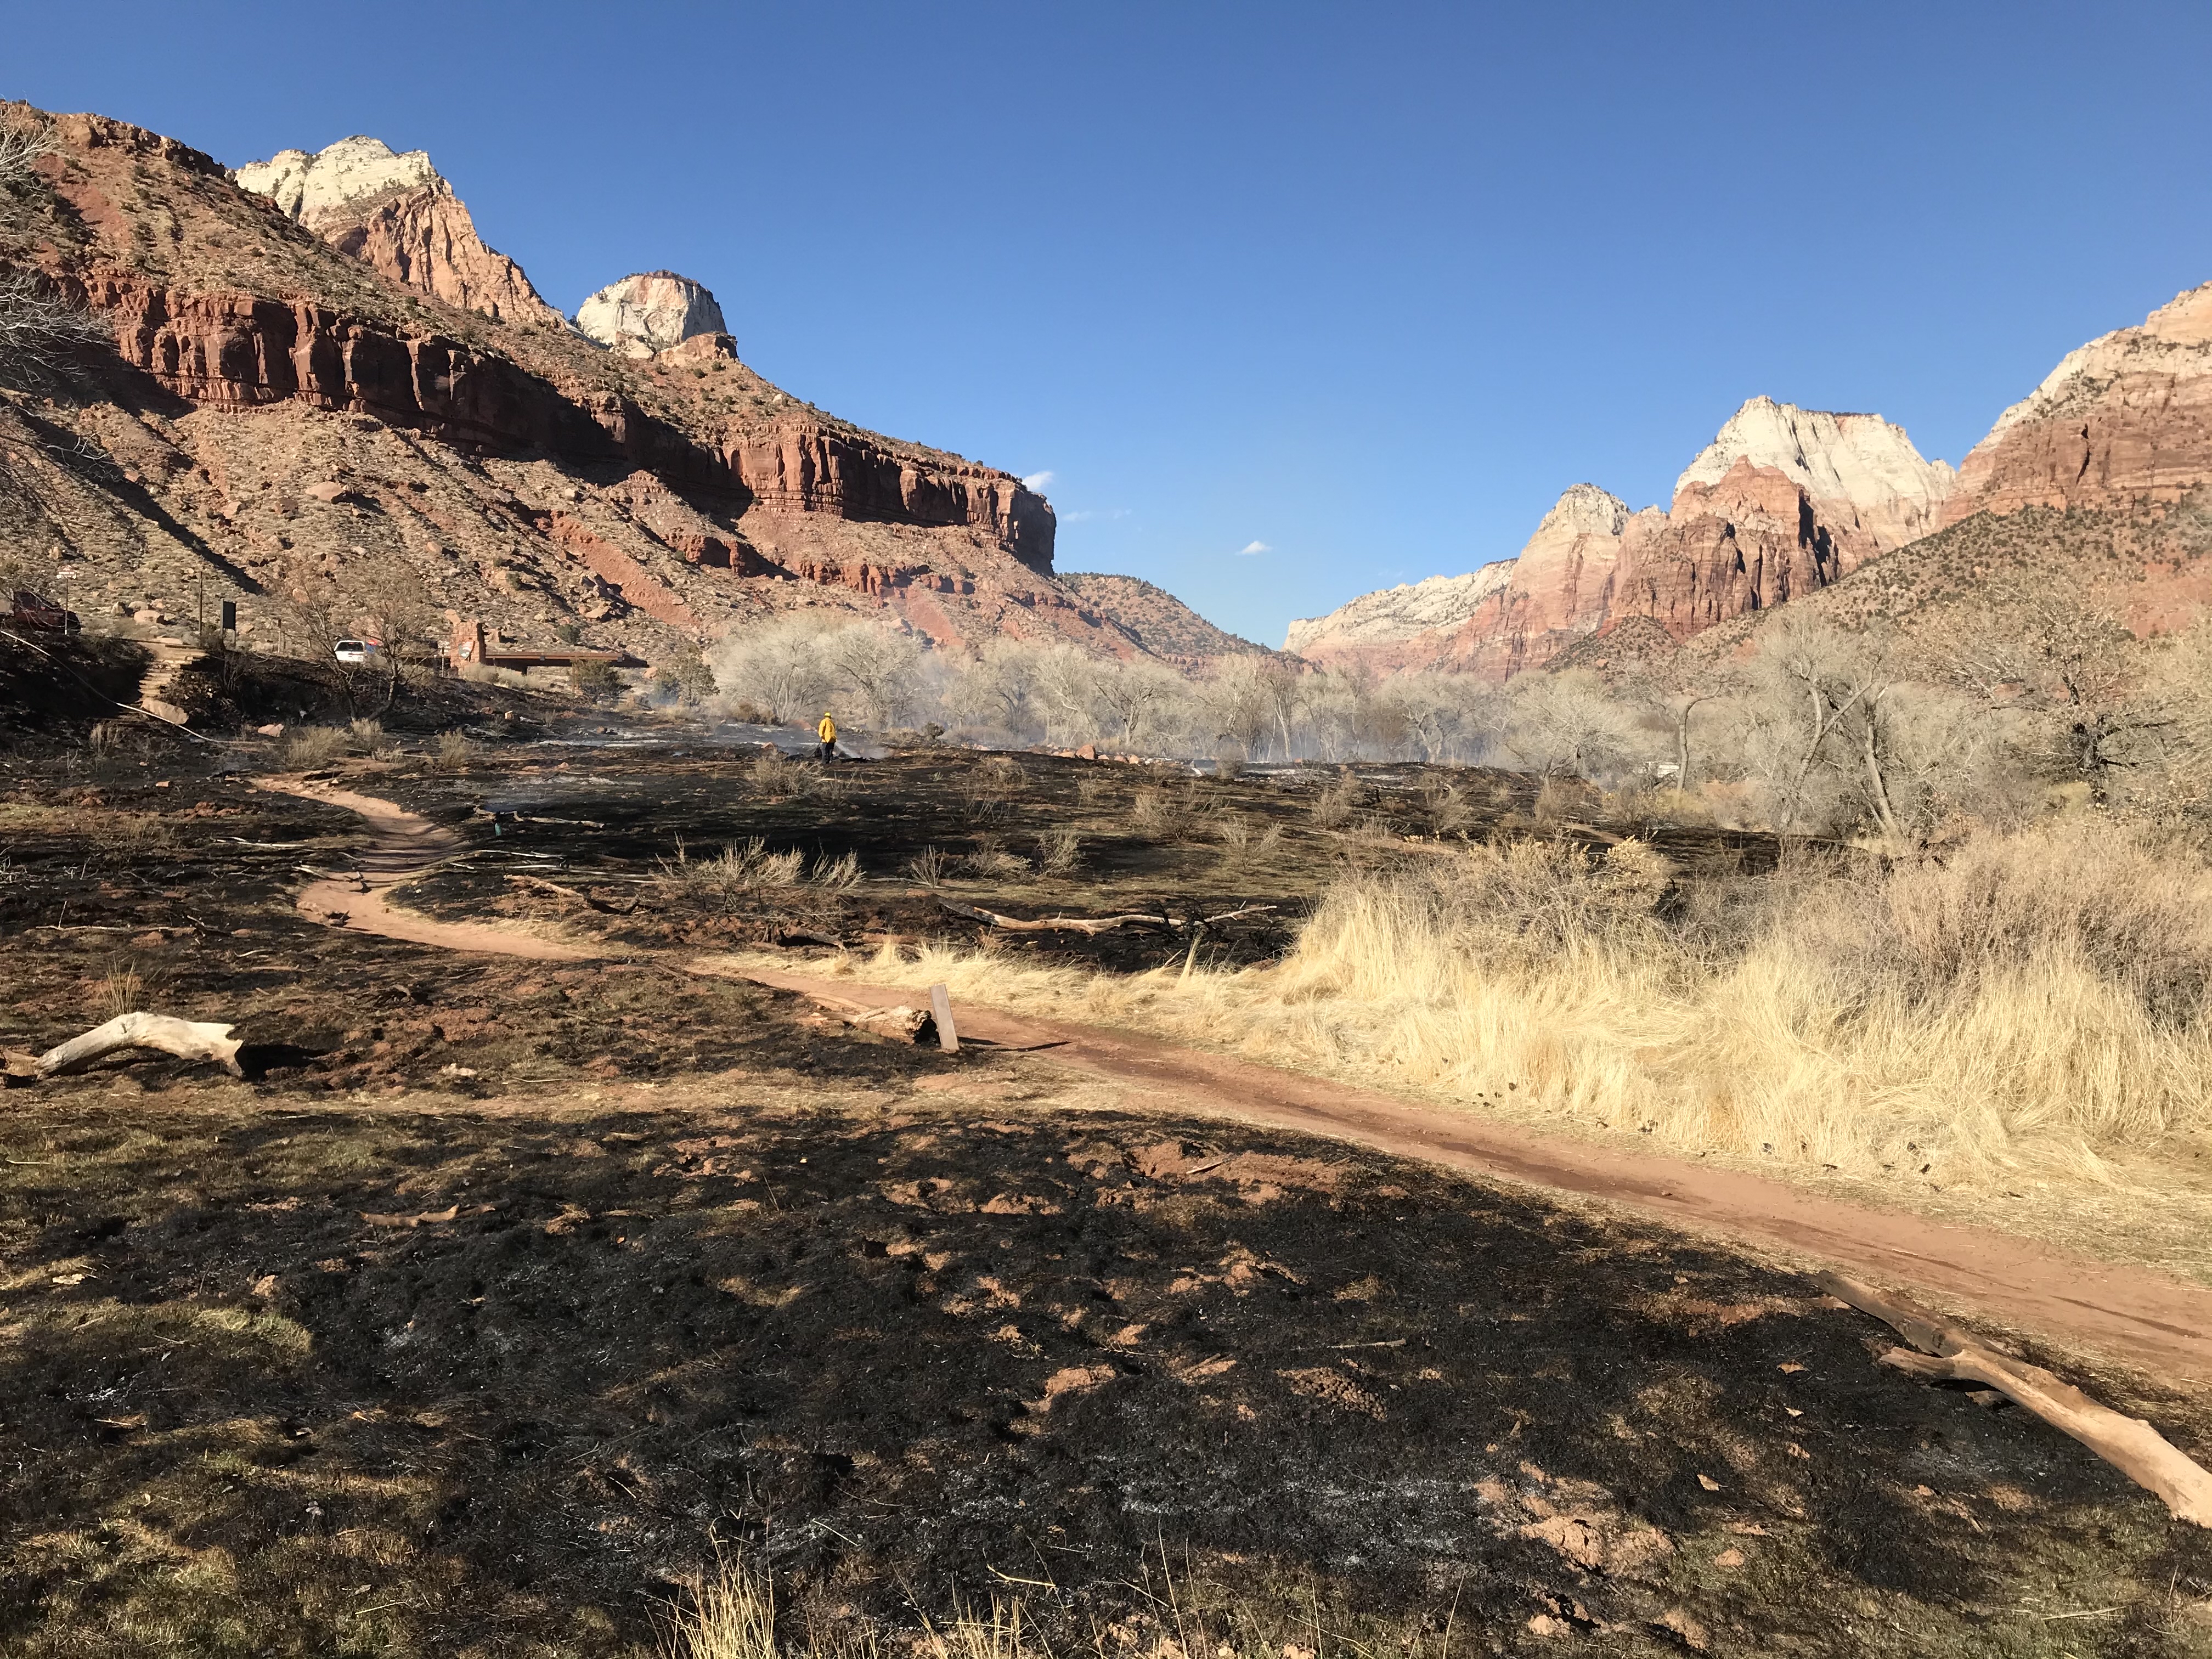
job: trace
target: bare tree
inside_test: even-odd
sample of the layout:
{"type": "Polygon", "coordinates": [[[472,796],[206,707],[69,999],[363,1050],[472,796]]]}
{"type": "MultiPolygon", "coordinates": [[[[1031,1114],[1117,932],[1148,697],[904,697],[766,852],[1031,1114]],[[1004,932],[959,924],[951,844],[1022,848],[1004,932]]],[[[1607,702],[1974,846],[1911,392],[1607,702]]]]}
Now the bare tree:
{"type": "Polygon", "coordinates": [[[912,636],[881,624],[862,622],[836,630],[824,640],[825,653],[841,684],[863,703],[872,723],[880,729],[894,726],[910,702],[921,678],[921,649],[912,636]]]}
{"type": "Polygon", "coordinates": [[[1633,710],[1610,694],[1594,673],[1575,668],[1557,673],[1538,671],[1516,675],[1508,686],[1507,746],[1539,769],[1566,772],[1591,781],[1619,769],[1632,757],[1637,742],[1633,710]]]}
{"type": "Polygon", "coordinates": [[[2067,593],[2018,586],[1997,591],[1983,605],[1954,613],[1932,630],[1929,649],[1949,680],[1992,709],[2033,722],[2045,766],[2087,786],[2093,801],[2106,801],[2116,775],[2154,762],[2175,734],[2179,713],[2175,695],[2186,685],[2149,674],[2154,656],[2114,617],[2067,593]]]}

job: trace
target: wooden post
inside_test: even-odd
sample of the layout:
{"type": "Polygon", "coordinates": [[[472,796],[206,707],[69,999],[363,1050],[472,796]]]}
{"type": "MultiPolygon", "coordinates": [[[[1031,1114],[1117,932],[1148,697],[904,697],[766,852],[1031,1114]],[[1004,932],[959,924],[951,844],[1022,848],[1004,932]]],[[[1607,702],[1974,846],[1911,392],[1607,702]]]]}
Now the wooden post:
{"type": "Polygon", "coordinates": [[[929,987],[929,998],[940,1048],[945,1053],[958,1053],[958,1040],[947,986],[940,983],[929,987]]]}

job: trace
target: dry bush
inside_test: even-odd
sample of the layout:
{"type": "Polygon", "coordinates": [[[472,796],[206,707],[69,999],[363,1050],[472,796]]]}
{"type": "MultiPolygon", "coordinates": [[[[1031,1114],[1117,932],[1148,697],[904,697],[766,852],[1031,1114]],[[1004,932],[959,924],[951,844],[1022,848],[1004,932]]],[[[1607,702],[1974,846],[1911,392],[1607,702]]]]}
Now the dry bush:
{"type": "Polygon", "coordinates": [[[1028,874],[1031,869],[1028,860],[1006,850],[994,836],[978,837],[975,849],[960,860],[961,867],[969,878],[986,880],[1008,880],[1028,874]]]}
{"type": "Polygon", "coordinates": [[[1473,812],[1461,789],[1449,780],[1434,772],[1425,775],[1417,793],[1422,817],[1430,834],[1440,838],[1460,832],[1472,821],[1473,812]]]}
{"type": "Polygon", "coordinates": [[[1531,808],[1532,821],[1540,828],[1553,829],[1574,819],[1582,803],[1582,794],[1565,780],[1558,776],[1547,775],[1542,780],[1531,808]]]}
{"type": "Polygon", "coordinates": [[[765,747],[755,757],[748,769],[748,776],[754,787],[771,795],[793,793],[798,787],[796,780],[799,769],[780,750],[765,747]]]}
{"type": "Polygon", "coordinates": [[[1163,786],[1144,786],[1136,791],[1129,813],[1129,823],[1141,834],[1157,840],[1177,840],[1186,838],[1196,831],[1214,809],[1194,779],[1177,790],[1163,786]]]}
{"type": "Polygon", "coordinates": [[[347,733],[352,744],[369,757],[381,757],[397,751],[398,745],[386,732],[380,720],[371,718],[357,718],[350,722],[347,733]]]}
{"type": "Polygon", "coordinates": [[[441,770],[457,771],[465,770],[477,754],[477,747],[463,730],[451,729],[439,734],[434,748],[434,763],[441,770]]]}
{"type": "Polygon", "coordinates": [[[936,846],[928,844],[904,866],[906,873],[920,885],[933,891],[943,886],[949,878],[954,860],[936,846]]]}
{"type": "Polygon", "coordinates": [[[307,726],[289,734],[281,745],[280,757],[283,765],[295,771],[324,768],[345,757],[349,752],[350,733],[343,727],[307,726]]]}
{"type": "Polygon", "coordinates": [[[1369,793],[1355,775],[1346,772],[1324,787],[1315,799],[1310,810],[1316,828],[1327,831],[1340,830],[1349,825],[1367,799],[1369,793]]]}
{"type": "Polygon", "coordinates": [[[1085,807],[1092,807],[1112,793],[1113,781],[1109,777],[1091,773],[1079,779],[1077,786],[1077,796],[1079,803],[1085,807]]]}
{"type": "Polygon", "coordinates": [[[811,899],[843,893],[857,884],[861,878],[856,854],[848,853],[836,859],[817,860],[811,868],[803,850],[770,851],[763,839],[756,836],[711,856],[694,858],[679,839],[675,858],[659,860],[653,881],[668,897],[704,903],[708,908],[727,913],[768,897],[792,896],[805,888],[811,899]]]}
{"type": "Polygon", "coordinates": [[[1082,863],[1082,847],[1079,833],[1071,826],[1059,826],[1046,831],[1036,839],[1036,867],[1041,873],[1051,877],[1064,877],[1075,872],[1082,863]]]}
{"type": "Polygon", "coordinates": [[[1235,869],[1244,869],[1269,860],[1279,851],[1282,841],[1281,827],[1270,823],[1256,828],[1250,817],[1242,813],[1226,813],[1216,826],[1216,834],[1222,843],[1225,862],[1235,869]]]}

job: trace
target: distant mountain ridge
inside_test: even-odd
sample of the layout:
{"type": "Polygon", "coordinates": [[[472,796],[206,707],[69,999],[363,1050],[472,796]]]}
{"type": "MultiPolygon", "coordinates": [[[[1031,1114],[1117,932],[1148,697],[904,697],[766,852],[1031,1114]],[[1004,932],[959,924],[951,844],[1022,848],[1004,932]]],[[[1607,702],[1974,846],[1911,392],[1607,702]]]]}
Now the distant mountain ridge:
{"type": "Polygon", "coordinates": [[[1321,664],[1387,672],[1440,668],[1502,678],[1550,661],[1577,640],[1632,617],[1649,617],[1680,635],[1832,582],[1850,569],[1931,528],[1956,479],[1948,465],[1920,458],[1904,430],[1877,416],[1808,410],[1760,396],[1743,404],[1679,477],[1671,508],[1631,512],[1622,500],[1594,484],[1579,483],[1563,493],[1517,556],[1471,573],[1363,596],[1325,617],[1293,623],[1285,646],[1321,664]]]}

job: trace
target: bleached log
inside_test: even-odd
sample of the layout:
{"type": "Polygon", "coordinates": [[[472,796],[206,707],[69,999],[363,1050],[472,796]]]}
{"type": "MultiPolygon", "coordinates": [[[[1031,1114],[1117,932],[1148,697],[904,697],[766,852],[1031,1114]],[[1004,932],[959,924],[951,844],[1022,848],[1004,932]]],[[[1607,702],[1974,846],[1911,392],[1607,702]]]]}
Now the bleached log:
{"type": "MultiPolygon", "coordinates": [[[[1188,925],[1163,914],[1133,913],[1097,918],[1057,916],[1026,921],[939,896],[939,903],[946,911],[1007,931],[1073,931],[1093,936],[1127,927],[1147,927],[1180,933],[1188,925]]],[[[1200,927],[1274,910],[1279,907],[1271,904],[1249,906],[1200,920],[1200,927]]]]}
{"type": "Polygon", "coordinates": [[[51,1049],[38,1058],[37,1071],[41,1079],[66,1075],[82,1070],[112,1053],[137,1048],[152,1048],[185,1060],[210,1060],[221,1064],[234,1076],[243,1076],[236,1057],[242,1042],[231,1037],[232,1024],[188,1021],[173,1017],[137,1012],[121,1015],[51,1049]]]}
{"type": "Polygon", "coordinates": [[[2212,1474],[2169,1443],[2149,1423],[2107,1408],[2042,1368],[1996,1352],[1904,1297],[1882,1292],[1835,1273],[1822,1273],[1816,1281],[1829,1293],[1888,1324],[1914,1346],[1892,1349],[1877,1357],[1880,1363],[1923,1379],[1972,1381],[1996,1389],[2033,1414],[2077,1440],[2164,1501],[2175,1518],[2212,1528],[2212,1474]]]}

